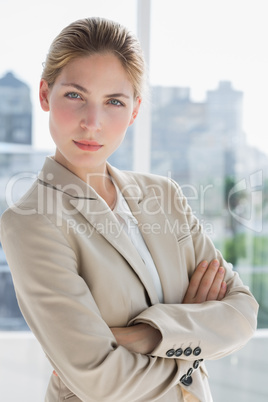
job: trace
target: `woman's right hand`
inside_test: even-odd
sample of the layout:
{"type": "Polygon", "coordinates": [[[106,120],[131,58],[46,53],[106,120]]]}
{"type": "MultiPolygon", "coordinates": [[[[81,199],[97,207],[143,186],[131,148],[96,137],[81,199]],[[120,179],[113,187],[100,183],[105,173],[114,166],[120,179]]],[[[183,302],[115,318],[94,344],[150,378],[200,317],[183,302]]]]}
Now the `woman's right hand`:
{"type": "Polygon", "coordinates": [[[216,258],[209,263],[206,261],[202,261],[197,267],[194,272],[192,276],[187,290],[182,303],[185,304],[192,304],[206,302],[204,301],[222,300],[226,294],[227,286],[224,280],[225,270],[222,266],[221,268],[219,262],[216,258]]]}
{"type": "Polygon", "coordinates": [[[142,323],[127,327],[116,327],[110,328],[114,335],[118,344],[125,347],[131,352],[143,354],[150,354],[157,346],[162,340],[162,336],[159,330],[149,325],[150,324],[142,323]]]}

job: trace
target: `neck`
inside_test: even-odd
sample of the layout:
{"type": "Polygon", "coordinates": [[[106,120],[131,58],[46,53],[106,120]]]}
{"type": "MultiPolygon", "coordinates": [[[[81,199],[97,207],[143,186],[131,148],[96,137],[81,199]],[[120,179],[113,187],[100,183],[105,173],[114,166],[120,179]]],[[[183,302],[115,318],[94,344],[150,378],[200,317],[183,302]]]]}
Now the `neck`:
{"type": "Polygon", "coordinates": [[[88,179],[86,182],[97,192],[99,196],[103,198],[111,209],[113,209],[116,203],[116,190],[114,185],[108,173],[107,169],[106,168],[106,172],[101,174],[97,173],[91,173],[88,175],[88,179]]]}
{"type": "Polygon", "coordinates": [[[61,154],[56,151],[54,158],[56,161],[65,167],[94,189],[106,202],[112,210],[116,202],[116,193],[115,188],[112,182],[107,169],[106,163],[92,169],[84,168],[75,166],[68,162],[61,154]]]}

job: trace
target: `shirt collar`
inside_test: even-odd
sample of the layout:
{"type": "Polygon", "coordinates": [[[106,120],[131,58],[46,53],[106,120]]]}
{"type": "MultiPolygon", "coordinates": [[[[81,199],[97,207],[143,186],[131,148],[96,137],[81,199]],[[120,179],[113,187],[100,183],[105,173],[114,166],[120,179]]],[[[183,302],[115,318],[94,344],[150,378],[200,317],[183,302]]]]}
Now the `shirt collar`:
{"type": "Polygon", "coordinates": [[[134,217],[126,201],[118,187],[114,181],[115,180],[112,180],[116,190],[116,194],[117,198],[115,206],[113,210],[114,214],[119,215],[127,224],[129,220],[130,220],[136,224],[138,223],[137,219],[134,217]]]}

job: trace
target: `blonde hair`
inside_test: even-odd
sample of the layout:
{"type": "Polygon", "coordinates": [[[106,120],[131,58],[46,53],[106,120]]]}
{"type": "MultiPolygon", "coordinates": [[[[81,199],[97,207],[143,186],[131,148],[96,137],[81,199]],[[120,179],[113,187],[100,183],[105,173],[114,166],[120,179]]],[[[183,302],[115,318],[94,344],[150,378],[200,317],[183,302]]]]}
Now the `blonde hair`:
{"type": "Polygon", "coordinates": [[[135,36],[123,26],[116,22],[101,18],[86,18],[74,22],[64,28],[54,40],[51,45],[43,67],[42,78],[46,80],[49,86],[53,86],[57,77],[68,63],[76,58],[88,56],[98,53],[112,53],[121,61],[122,65],[129,76],[130,82],[132,83],[135,97],[142,96],[145,84],[145,65],[142,50],[139,42],[135,36]]]}

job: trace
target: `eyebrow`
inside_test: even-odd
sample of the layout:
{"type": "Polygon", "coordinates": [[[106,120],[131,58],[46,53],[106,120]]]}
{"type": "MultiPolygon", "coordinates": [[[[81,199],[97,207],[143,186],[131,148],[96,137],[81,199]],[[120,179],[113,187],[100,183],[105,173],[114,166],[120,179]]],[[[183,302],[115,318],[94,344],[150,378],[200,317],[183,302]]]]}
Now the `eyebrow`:
{"type": "Polygon", "coordinates": [[[128,99],[131,98],[127,95],[123,93],[113,93],[115,94],[110,94],[106,95],[106,97],[113,98],[123,97],[128,99]]]}
{"type": "Polygon", "coordinates": [[[86,94],[88,93],[87,89],[86,89],[83,87],[77,84],[73,83],[63,83],[60,85],[68,87],[73,87],[82,92],[86,93],[86,94]]]}
{"type": "MultiPolygon", "coordinates": [[[[87,94],[89,93],[87,89],[77,84],[73,83],[63,83],[60,85],[68,87],[73,87],[80,91],[85,93],[87,94]]],[[[122,97],[127,99],[131,98],[129,96],[123,93],[111,93],[113,94],[108,94],[104,97],[109,98],[115,98],[122,97]]]]}

